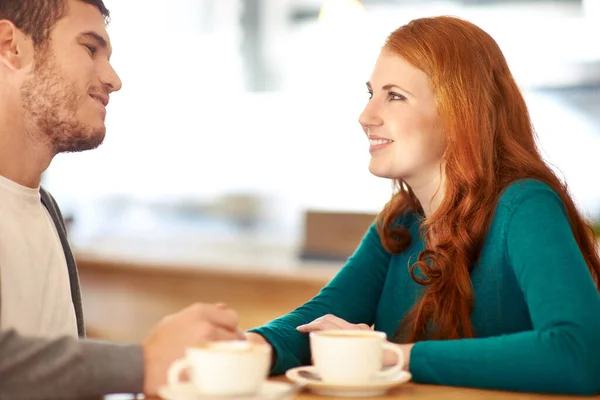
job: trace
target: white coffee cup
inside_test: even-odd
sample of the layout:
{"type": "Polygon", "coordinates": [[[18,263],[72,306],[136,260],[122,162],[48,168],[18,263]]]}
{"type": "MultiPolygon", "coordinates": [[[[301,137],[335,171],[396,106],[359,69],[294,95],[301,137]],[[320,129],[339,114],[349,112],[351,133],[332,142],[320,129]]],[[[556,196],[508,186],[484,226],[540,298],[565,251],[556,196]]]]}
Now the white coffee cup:
{"type": "Polygon", "coordinates": [[[311,332],[309,336],[314,366],[324,382],[335,384],[364,384],[378,378],[390,378],[399,374],[402,370],[404,363],[403,353],[399,347],[388,342],[385,332],[361,330],[329,330],[311,332]],[[398,358],[397,364],[390,368],[382,371],[383,357],[384,350],[390,350],[397,354],[398,358]]]}
{"type": "Polygon", "coordinates": [[[234,395],[251,394],[257,392],[267,379],[269,374],[271,363],[271,345],[252,343],[245,341],[221,341],[217,342],[210,342],[197,347],[186,349],[186,357],[174,362],[168,372],[168,383],[170,387],[181,383],[181,375],[183,371],[187,371],[190,380],[200,393],[214,395],[234,395]]]}

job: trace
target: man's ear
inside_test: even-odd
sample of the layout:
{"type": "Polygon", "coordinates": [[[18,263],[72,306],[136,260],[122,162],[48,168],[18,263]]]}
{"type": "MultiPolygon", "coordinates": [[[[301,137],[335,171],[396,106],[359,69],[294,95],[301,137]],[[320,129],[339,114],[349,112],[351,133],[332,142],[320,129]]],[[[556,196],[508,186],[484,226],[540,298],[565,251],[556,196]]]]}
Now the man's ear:
{"type": "Polygon", "coordinates": [[[0,20],[0,63],[6,67],[13,70],[18,70],[22,68],[30,61],[32,50],[28,49],[32,46],[30,39],[9,20],[0,20]]]}

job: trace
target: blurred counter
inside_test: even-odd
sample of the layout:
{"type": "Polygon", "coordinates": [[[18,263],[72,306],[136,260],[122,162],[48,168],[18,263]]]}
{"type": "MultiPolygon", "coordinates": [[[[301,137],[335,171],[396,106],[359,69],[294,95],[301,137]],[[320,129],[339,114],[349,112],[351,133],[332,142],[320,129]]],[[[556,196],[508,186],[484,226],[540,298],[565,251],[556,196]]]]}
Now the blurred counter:
{"type": "Polygon", "coordinates": [[[166,248],[153,244],[115,240],[113,244],[99,243],[97,247],[75,248],[76,257],[80,274],[88,336],[123,341],[140,341],[162,317],[185,307],[194,302],[224,302],[239,312],[241,329],[246,329],[260,325],[299,306],[312,297],[333,277],[342,266],[342,262],[308,262],[299,260],[293,248],[281,246],[267,246],[241,241],[232,243],[204,241],[166,248]]]}

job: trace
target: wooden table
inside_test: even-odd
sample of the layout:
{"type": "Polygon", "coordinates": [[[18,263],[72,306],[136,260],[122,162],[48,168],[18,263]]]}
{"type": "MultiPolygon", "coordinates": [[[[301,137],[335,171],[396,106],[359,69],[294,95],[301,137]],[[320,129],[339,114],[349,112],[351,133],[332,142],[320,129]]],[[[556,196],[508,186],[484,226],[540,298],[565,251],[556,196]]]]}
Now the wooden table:
{"type": "MultiPolygon", "coordinates": [[[[468,400],[472,399],[483,400],[541,400],[546,399],[550,400],[569,399],[589,399],[600,400],[600,396],[585,397],[577,396],[546,395],[540,394],[520,393],[462,388],[432,385],[424,385],[411,383],[407,383],[389,391],[386,395],[368,398],[375,400],[389,400],[393,399],[404,400],[416,399],[425,400],[468,400]]],[[[306,391],[301,391],[295,395],[294,400],[340,400],[344,397],[331,397],[316,395],[306,391]]],[[[107,396],[105,400],[134,400],[134,397],[122,396],[107,396]]],[[[163,400],[157,397],[146,397],[145,400],[163,400]]],[[[272,379],[279,381],[287,381],[285,377],[272,379]]]]}

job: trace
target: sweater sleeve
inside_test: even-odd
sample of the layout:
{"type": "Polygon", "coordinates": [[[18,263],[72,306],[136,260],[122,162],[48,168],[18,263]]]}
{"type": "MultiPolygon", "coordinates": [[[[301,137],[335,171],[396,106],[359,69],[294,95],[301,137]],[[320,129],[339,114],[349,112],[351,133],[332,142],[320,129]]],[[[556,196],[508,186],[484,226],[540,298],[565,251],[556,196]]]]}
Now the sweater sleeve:
{"type": "Polygon", "coordinates": [[[505,226],[506,251],[528,306],[534,330],[495,337],[441,341],[428,341],[417,343],[411,353],[410,369],[416,382],[519,391],[576,394],[600,394],[600,295],[572,232],[562,201],[554,191],[547,187],[528,192],[510,207],[505,226]]]}
{"type": "Polygon", "coordinates": [[[310,354],[309,343],[307,335],[297,331],[296,327],[310,322],[326,314],[332,314],[351,323],[365,323],[370,325],[374,323],[376,311],[389,265],[390,255],[382,245],[374,223],[368,230],[357,249],[340,271],[328,285],[322,289],[318,295],[292,312],[270,322],[262,327],[250,330],[263,336],[273,347],[276,357],[276,362],[272,370],[273,374],[282,373],[291,368],[301,365],[310,363],[310,354]]]}
{"type": "Polygon", "coordinates": [[[13,330],[0,331],[0,400],[29,399],[27,400],[78,399],[96,397],[113,393],[138,393],[143,390],[144,372],[143,352],[140,345],[119,344],[90,340],[80,340],[69,337],[46,339],[22,336],[13,330]]]}

